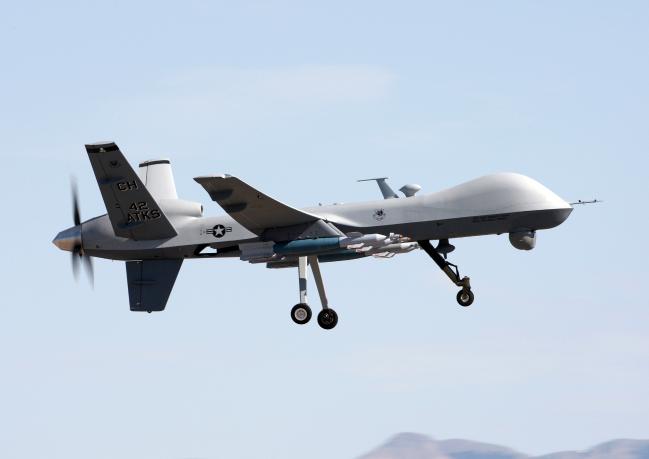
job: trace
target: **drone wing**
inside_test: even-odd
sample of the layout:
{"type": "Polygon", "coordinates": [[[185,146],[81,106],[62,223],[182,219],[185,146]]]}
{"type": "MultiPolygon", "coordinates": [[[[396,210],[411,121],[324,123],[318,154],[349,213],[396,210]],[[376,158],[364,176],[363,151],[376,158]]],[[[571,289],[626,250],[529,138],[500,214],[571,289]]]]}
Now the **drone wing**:
{"type": "Polygon", "coordinates": [[[252,232],[258,235],[270,229],[312,224],[320,220],[318,216],[296,209],[272,198],[252,187],[236,177],[225,175],[219,176],[206,176],[194,178],[208,193],[213,201],[217,202],[220,206],[238,222],[252,232]]]}

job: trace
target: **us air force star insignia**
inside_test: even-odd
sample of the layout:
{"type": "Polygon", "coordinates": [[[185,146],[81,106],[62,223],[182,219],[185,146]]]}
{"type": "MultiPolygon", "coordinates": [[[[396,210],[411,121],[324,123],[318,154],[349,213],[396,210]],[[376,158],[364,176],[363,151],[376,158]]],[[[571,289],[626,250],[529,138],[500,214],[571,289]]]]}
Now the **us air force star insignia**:
{"type": "Polygon", "coordinates": [[[226,227],[220,224],[218,224],[211,228],[206,230],[206,233],[209,234],[213,235],[214,237],[219,238],[223,237],[227,232],[231,232],[232,231],[232,227],[226,227]]]}
{"type": "Polygon", "coordinates": [[[380,221],[384,219],[386,214],[384,210],[385,209],[378,209],[374,212],[373,216],[375,220],[380,221]]]}

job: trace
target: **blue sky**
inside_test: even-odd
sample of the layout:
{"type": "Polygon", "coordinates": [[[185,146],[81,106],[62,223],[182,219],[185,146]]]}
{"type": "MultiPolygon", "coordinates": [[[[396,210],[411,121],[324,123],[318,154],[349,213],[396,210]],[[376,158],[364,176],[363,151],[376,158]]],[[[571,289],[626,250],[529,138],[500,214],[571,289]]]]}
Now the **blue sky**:
{"type": "Polygon", "coordinates": [[[4,2],[0,16],[0,123],[4,254],[0,330],[0,456],[20,458],[353,458],[399,431],[417,431],[440,438],[460,437],[502,443],[536,454],[567,448],[582,448],[613,437],[649,437],[649,351],[646,248],[649,78],[647,2],[550,1],[442,2],[65,2],[4,2]],[[332,332],[292,324],[288,312],[298,298],[295,270],[271,271],[234,260],[186,262],[164,314],[129,313],[123,263],[97,260],[95,290],[72,279],[68,257],[50,243],[57,231],[71,224],[69,175],[77,175],[85,219],[105,211],[82,144],[115,139],[132,162],[157,157],[171,157],[180,196],[205,203],[210,216],[221,212],[191,177],[212,173],[232,173],[292,205],[375,199],[379,190],[356,179],[387,174],[395,188],[415,181],[428,193],[494,171],[517,171],[534,177],[567,200],[601,198],[605,204],[576,209],[564,226],[539,234],[537,248],[529,254],[512,249],[505,236],[457,240],[451,259],[472,278],[477,300],[469,310],[456,306],[455,290],[423,253],[322,266],[330,300],[339,313],[340,325],[332,332]]]}

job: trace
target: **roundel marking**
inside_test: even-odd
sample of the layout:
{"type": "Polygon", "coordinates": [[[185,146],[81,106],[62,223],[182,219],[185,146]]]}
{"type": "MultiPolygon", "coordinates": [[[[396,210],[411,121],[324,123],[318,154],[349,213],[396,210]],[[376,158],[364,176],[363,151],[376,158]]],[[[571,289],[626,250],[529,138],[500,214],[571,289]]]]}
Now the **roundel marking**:
{"type": "Polygon", "coordinates": [[[212,228],[212,233],[216,238],[220,238],[224,236],[226,232],[226,227],[220,224],[216,225],[212,228]]]}

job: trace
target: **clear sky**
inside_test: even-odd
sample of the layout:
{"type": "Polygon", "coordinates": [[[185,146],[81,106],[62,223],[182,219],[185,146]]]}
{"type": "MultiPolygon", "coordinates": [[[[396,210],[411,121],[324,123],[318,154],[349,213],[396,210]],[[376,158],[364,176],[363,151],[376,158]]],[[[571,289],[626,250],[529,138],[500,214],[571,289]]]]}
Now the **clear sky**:
{"type": "Polygon", "coordinates": [[[649,301],[647,297],[649,42],[649,4],[643,1],[347,2],[225,2],[27,1],[0,4],[0,141],[3,251],[0,332],[0,456],[4,458],[201,458],[352,459],[399,431],[415,431],[441,438],[459,437],[503,443],[533,454],[586,446],[615,437],[649,437],[649,301]],[[539,234],[537,248],[529,253],[514,250],[504,236],[457,240],[451,259],[472,279],[477,301],[467,310],[454,303],[456,290],[422,252],[322,266],[329,296],[341,319],[334,332],[292,324],[288,310],[298,299],[296,270],[271,270],[233,260],[188,262],[183,266],[166,312],[152,315],[129,312],[123,263],[97,260],[95,289],[73,280],[68,256],[50,243],[56,233],[72,224],[68,177],[77,175],[84,219],[105,211],[82,144],[114,139],[132,162],[159,157],[171,157],[180,196],[204,203],[210,216],[221,212],[191,177],[212,173],[232,173],[293,206],[378,198],[378,188],[355,179],[387,175],[395,188],[414,181],[429,193],[493,171],[516,171],[532,176],[567,200],[598,198],[606,203],[576,209],[565,225],[539,234]]]}

